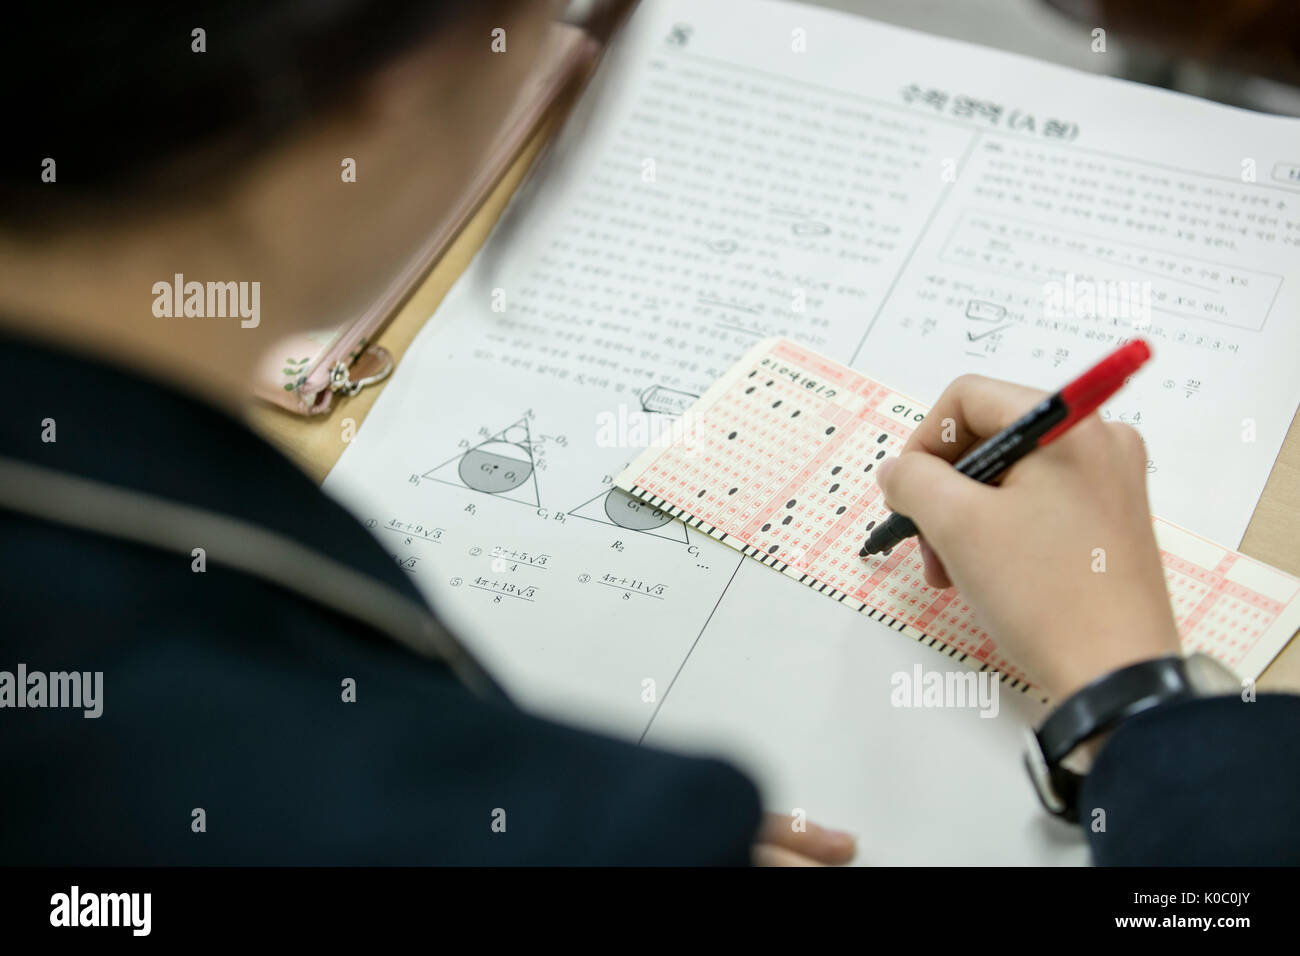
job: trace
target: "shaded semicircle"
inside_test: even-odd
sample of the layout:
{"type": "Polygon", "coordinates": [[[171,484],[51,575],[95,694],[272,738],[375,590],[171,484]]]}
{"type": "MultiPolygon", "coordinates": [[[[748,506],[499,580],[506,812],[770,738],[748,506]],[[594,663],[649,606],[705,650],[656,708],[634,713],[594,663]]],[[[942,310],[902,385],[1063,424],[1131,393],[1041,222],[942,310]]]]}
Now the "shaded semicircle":
{"type": "Polygon", "coordinates": [[[605,514],[614,524],[630,530],[647,531],[662,527],[673,520],[672,516],[663,511],[635,498],[616,488],[611,490],[606,497],[604,504],[605,514]]]}
{"type": "Polygon", "coordinates": [[[499,494],[517,489],[531,478],[533,470],[531,455],[520,445],[502,441],[489,441],[466,452],[459,463],[458,474],[465,485],[475,490],[490,494],[499,494]]]}

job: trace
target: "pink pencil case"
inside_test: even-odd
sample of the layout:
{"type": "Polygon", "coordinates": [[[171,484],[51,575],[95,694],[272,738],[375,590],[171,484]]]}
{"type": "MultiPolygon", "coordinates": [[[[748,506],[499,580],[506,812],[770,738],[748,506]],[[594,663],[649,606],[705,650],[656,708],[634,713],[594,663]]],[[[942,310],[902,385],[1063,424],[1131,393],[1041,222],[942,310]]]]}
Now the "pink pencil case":
{"type": "Polygon", "coordinates": [[[366,385],[383,380],[393,369],[394,359],[387,350],[370,343],[424,277],[502,177],[554,102],[570,83],[585,75],[601,47],[597,40],[579,26],[553,22],[536,66],[512,107],[482,169],[451,214],[441,222],[383,295],[358,317],[334,329],[294,335],[279,340],[260,362],[254,387],[257,396],[298,414],[311,415],[327,412],[335,394],[353,395],[366,385]]]}

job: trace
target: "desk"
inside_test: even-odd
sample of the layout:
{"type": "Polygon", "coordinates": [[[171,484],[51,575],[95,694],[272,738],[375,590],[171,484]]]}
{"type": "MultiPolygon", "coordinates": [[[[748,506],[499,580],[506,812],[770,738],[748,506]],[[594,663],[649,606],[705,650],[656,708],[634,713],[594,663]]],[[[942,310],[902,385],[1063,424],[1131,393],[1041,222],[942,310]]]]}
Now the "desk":
{"type": "MultiPolygon", "coordinates": [[[[562,110],[551,115],[431,273],[375,341],[392,352],[399,366],[405,351],[482,244],[550,134],[562,120],[562,110]]],[[[250,410],[250,425],[299,464],[319,484],[344,451],[347,418],[359,429],[384,384],[368,387],[354,397],[338,400],[327,414],[307,418],[295,415],[268,404],[260,404],[250,410]]],[[[1300,577],[1300,414],[1293,421],[1241,546],[1242,552],[1300,577]]],[[[1300,641],[1293,640],[1261,677],[1260,688],[1300,692],[1300,641]]]]}

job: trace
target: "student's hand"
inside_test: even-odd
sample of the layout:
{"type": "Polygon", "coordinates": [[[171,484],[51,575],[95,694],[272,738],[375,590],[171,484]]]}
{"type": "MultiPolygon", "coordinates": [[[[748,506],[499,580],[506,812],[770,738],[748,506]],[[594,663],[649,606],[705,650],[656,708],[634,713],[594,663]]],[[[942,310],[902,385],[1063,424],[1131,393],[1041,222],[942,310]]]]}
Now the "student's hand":
{"type": "Polygon", "coordinates": [[[851,862],[856,852],[856,841],[851,835],[841,831],[830,830],[810,822],[805,823],[802,830],[794,829],[794,817],[773,813],[766,813],[753,848],[753,863],[758,866],[806,866],[839,865],[851,862]]]}
{"type": "Polygon", "coordinates": [[[956,472],[949,464],[978,442],[1009,425],[1045,396],[1045,392],[972,374],[958,379],[947,389],[895,459],[881,462],[878,479],[888,507],[910,517],[920,530],[927,582],[936,587],[956,586],[1007,657],[1019,664],[1057,700],[1108,672],[1131,663],[1176,652],[1181,649],[1150,520],[1145,480],[1146,452],[1138,432],[1129,426],[1102,422],[1094,413],[1058,439],[1015,463],[997,487],[983,485],[956,472]]]}

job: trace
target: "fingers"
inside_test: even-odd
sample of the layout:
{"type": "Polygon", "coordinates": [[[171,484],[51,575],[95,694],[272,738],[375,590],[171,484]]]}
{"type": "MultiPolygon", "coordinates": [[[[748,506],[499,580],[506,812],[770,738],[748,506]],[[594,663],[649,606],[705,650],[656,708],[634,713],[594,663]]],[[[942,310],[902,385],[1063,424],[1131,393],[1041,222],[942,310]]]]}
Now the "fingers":
{"type": "Polygon", "coordinates": [[[1104,428],[1115,442],[1119,450],[1119,457],[1127,467],[1138,469],[1143,475],[1145,485],[1145,478],[1147,451],[1145,443],[1139,431],[1126,423],[1104,423],[1104,428]]]}
{"type": "MultiPolygon", "coordinates": [[[[954,471],[950,465],[974,445],[1008,426],[1044,399],[1048,393],[1025,386],[977,375],[962,375],[947,388],[905,444],[897,460],[882,462],[877,477],[890,509],[911,518],[924,535],[943,548],[953,533],[982,501],[981,486],[954,471]]],[[[940,559],[925,541],[921,543],[927,583],[934,587],[946,588],[952,585],[940,559]]]]}
{"type": "Polygon", "coordinates": [[[952,583],[941,560],[924,538],[918,538],[923,560],[924,574],[928,585],[935,588],[944,589],[951,587],[952,583]]]}
{"type": "Polygon", "coordinates": [[[981,439],[991,436],[1015,421],[1046,397],[1048,393],[1025,386],[977,375],[963,375],[954,381],[943,393],[903,447],[903,452],[925,451],[953,462],[981,439]]]}
{"type": "Polygon", "coordinates": [[[852,860],[856,852],[856,840],[852,835],[842,831],[831,830],[810,822],[803,822],[801,831],[793,828],[794,818],[774,813],[766,813],[755,843],[805,857],[815,863],[835,865],[846,863],[852,860]]]}
{"type": "Polygon", "coordinates": [[[948,460],[923,452],[905,452],[897,458],[881,462],[877,480],[885,495],[885,506],[911,519],[925,536],[943,552],[948,544],[969,525],[969,518],[985,505],[986,497],[994,490],[957,472],[948,460]]]}

